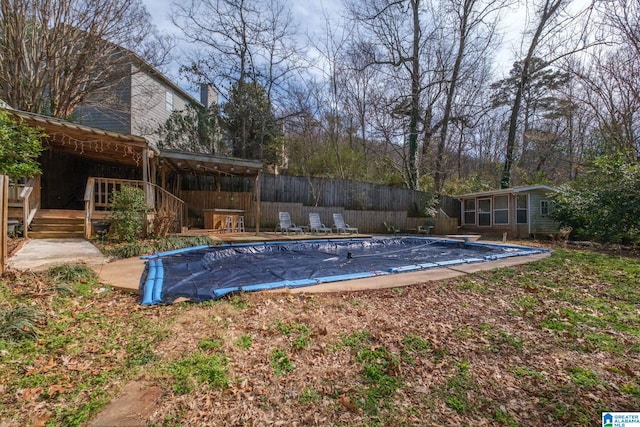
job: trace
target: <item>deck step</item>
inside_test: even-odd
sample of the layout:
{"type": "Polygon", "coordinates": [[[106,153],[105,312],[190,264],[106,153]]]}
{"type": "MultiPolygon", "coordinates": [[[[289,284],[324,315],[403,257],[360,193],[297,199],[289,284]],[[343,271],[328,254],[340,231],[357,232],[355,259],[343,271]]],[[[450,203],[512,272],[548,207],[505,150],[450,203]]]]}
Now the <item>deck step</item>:
{"type": "Polygon", "coordinates": [[[29,231],[29,238],[36,239],[52,239],[69,238],[84,239],[84,231],[78,232],[72,232],[64,231],[66,232],[46,231],[29,231]]]}
{"type": "Polygon", "coordinates": [[[36,222],[34,221],[31,225],[30,230],[35,232],[42,231],[46,231],[67,232],[65,231],[74,232],[78,231],[83,232],[84,230],[84,223],[59,222],[61,221],[42,223],[44,222],[36,222]]]}
{"type": "Polygon", "coordinates": [[[84,210],[69,210],[47,209],[39,209],[34,217],[37,219],[41,218],[44,219],[65,219],[63,220],[72,219],[84,219],[85,215],[84,210]]]}
{"type": "Polygon", "coordinates": [[[55,238],[84,238],[84,211],[70,210],[52,210],[40,209],[36,214],[30,226],[29,233],[29,237],[34,239],[55,238]]]}

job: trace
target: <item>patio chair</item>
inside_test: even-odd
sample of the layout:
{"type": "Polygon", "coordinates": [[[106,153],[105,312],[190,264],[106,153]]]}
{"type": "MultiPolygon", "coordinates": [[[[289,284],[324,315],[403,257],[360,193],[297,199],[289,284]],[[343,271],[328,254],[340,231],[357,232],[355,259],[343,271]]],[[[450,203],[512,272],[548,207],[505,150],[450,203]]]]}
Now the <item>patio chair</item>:
{"type": "Polygon", "coordinates": [[[383,221],[383,224],[385,228],[387,233],[394,234],[396,234],[400,232],[401,230],[394,225],[386,222],[387,221],[383,221]]]}
{"type": "Polygon", "coordinates": [[[334,212],[333,217],[334,223],[333,228],[335,228],[337,233],[341,235],[341,229],[345,234],[348,233],[353,233],[358,234],[358,229],[354,227],[351,227],[347,224],[345,222],[342,215],[343,214],[335,213],[334,212]]]}
{"type": "Polygon", "coordinates": [[[312,233],[317,233],[322,232],[329,233],[333,230],[331,228],[327,228],[321,221],[319,213],[309,213],[309,231],[312,233]]]}
{"type": "Polygon", "coordinates": [[[432,220],[426,220],[424,224],[425,225],[418,226],[417,230],[417,234],[423,234],[430,235],[434,227],[434,224],[432,220]]]}
{"type": "Polygon", "coordinates": [[[278,227],[279,227],[281,233],[289,234],[289,231],[296,232],[302,234],[303,230],[302,228],[297,226],[291,222],[290,216],[288,212],[279,212],[279,223],[278,227]]]}

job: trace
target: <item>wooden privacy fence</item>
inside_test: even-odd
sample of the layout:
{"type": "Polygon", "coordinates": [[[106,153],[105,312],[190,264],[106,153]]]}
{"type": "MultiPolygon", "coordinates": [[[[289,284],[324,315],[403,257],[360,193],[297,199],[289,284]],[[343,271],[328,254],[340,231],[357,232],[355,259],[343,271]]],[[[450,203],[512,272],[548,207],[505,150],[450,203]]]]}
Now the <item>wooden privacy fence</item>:
{"type": "Polygon", "coordinates": [[[0,276],[4,272],[7,260],[8,254],[7,242],[8,238],[8,200],[9,196],[8,177],[4,175],[0,175],[0,248],[0,276]]]}
{"type": "MultiPolygon", "coordinates": [[[[308,221],[308,212],[318,212],[326,226],[331,226],[333,213],[342,213],[349,224],[370,233],[384,231],[383,220],[403,229],[416,228],[424,223],[423,211],[426,203],[431,197],[430,193],[402,188],[345,180],[262,174],[260,188],[261,210],[260,218],[261,228],[267,231],[274,229],[277,223],[279,211],[290,211],[295,223],[305,225],[308,221]]],[[[245,211],[245,224],[251,228],[255,227],[255,203],[253,199],[255,180],[250,178],[227,176],[215,177],[185,177],[182,189],[178,195],[189,207],[189,227],[199,227],[203,209],[221,208],[226,209],[241,209],[245,211]]],[[[458,200],[443,196],[440,200],[440,208],[451,220],[445,218],[434,220],[434,232],[441,234],[448,234],[457,232],[457,221],[460,211],[460,204],[458,200]]]]}
{"type": "MultiPolygon", "coordinates": [[[[340,207],[320,207],[306,206],[300,203],[284,203],[262,202],[261,207],[261,228],[265,231],[274,231],[278,223],[278,213],[282,211],[289,212],[293,222],[297,225],[308,225],[308,213],[318,213],[325,226],[332,227],[333,223],[333,213],[340,213],[351,227],[357,227],[361,233],[386,233],[384,222],[394,225],[404,231],[411,229],[417,229],[417,225],[424,225],[426,218],[408,217],[406,211],[397,211],[351,210],[340,207]]],[[[458,222],[456,218],[436,218],[431,220],[434,224],[433,234],[453,234],[457,232],[458,222]]]]}

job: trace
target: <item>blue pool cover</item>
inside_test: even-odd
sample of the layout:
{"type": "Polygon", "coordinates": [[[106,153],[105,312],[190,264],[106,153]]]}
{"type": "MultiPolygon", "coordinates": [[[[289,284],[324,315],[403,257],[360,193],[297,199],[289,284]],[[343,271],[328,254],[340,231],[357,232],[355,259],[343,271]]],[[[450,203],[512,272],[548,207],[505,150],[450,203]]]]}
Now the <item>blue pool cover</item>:
{"type": "Polygon", "coordinates": [[[273,242],[194,247],[147,256],[146,266],[140,282],[141,304],[148,305],[171,302],[180,297],[196,301],[203,301],[220,298],[233,292],[301,287],[324,283],[466,264],[548,252],[546,249],[483,243],[466,243],[444,239],[412,237],[397,238],[312,240],[292,242],[273,242]]]}

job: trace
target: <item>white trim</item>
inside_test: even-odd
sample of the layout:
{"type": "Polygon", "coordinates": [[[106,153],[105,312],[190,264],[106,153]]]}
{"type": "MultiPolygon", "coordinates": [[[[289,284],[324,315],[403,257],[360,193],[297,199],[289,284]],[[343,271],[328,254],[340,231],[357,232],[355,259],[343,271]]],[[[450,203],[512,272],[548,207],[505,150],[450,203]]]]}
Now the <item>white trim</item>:
{"type": "Polygon", "coordinates": [[[457,195],[451,196],[458,199],[469,198],[488,197],[496,195],[510,194],[517,193],[539,190],[545,190],[551,192],[558,192],[560,191],[556,188],[545,185],[533,185],[529,186],[517,187],[512,188],[493,190],[481,192],[471,193],[461,195],[457,195]]]}
{"type": "Polygon", "coordinates": [[[493,198],[493,204],[492,208],[493,218],[493,225],[497,225],[502,226],[508,225],[507,226],[512,224],[510,220],[510,207],[509,209],[510,201],[510,195],[506,194],[508,195],[494,195],[493,198]],[[496,203],[495,198],[497,197],[506,197],[507,202],[507,206],[506,209],[498,209],[498,211],[507,211],[507,222],[505,223],[497,223],[496,220],[496,203]]]}
{"type": "MultiPolygon", "coordinates": [[[[485,227],[490,228],[494,226],[493,219],[493,198],[491,197],[485,197],[487,198],[476,199],[476,204],[477,202],[476,209],[476,223],[477,227],[485,227]],[[490,220],[490,221],[489,225],[481,225],[480,222],[480,209],[479,205],[481,200],[488,200],[490,204],[488,212],[490,220]]],[[[485,213],[487,212],[482,212],[485,213]]]]}

